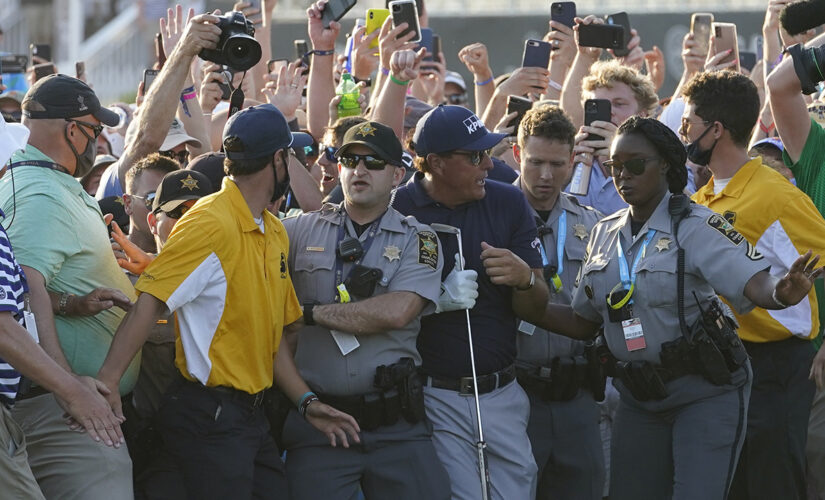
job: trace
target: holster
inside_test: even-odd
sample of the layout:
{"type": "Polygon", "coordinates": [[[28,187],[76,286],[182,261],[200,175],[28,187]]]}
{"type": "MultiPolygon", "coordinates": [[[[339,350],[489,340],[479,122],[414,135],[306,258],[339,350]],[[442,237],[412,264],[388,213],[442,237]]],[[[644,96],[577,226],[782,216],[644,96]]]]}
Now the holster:
{"type": "Polygon", "coordinates": [[[636,400],[640,401],[657,400],[664,399],[668,394],[665,386],[665,382],[660,376],[656,369],[656,366],[649,362],[645,361],[617,361],[616,366],[617,376],[628,389],[636,400]]]}
{"type": "Polygon", "coordinates": [[[586,370],[586,374],[587,382],[595,400],[599,402],[603,401],[605,397],[606,381],[609,370],[611,377],[614,373],[615,361],[605,343],[603,336],[599,335],[596,339],[585,344],[584,355],[587,361],[586,370]]]}
{"type": "MultiPolygon", "coordinates": [[[[381,393],[385,401],[385,405],[394,417],[392,424],[397,420],[399,415],[403,416],[409,423],[416,423],[423,420],[425,415],[423,388],[423,381],[412,358],[404,357],[396,363],[389,365],[381,365],[377,367],[374,381],[374,385],[381,393]]],[[[383,425],[392,425],[388,422],[383,425]]]]}

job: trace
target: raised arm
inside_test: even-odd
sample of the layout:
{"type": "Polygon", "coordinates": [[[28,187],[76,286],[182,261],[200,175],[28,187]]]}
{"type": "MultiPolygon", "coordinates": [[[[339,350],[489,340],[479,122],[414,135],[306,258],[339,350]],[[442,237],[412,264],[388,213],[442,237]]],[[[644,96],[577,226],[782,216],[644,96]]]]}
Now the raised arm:
{"type": "Polygon", "coordinates": [[[307,108],[308,130],[316,138],[322,137],[329,119],[328,112],[328,105],[335,93],[335,87],[333,78],[334,48],[341,26],[338,22],[331,22],[329,28],[324,28],[321,16],[327,0],[319,0],[311,5],[307,10],[308,32],[313,51],[308,82],[307,95],[307,108]]]}

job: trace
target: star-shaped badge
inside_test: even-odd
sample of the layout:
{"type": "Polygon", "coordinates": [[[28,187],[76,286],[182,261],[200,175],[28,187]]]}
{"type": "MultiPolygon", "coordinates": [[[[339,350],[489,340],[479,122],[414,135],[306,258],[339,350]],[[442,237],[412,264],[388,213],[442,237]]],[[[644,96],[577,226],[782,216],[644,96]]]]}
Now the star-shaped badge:
{"type": "Polygon", "coordinates": [[[182,187],[191,191],[198,189],[198,181],[192,177],[190,173],[186,179],[181,179],[182,187]]]}
{"type": "Polygon", "coordinates": [[[659,239],[655,246],[656,249],[660,252],[668,250],[672,240],[664,237],[659,239]]]}
{"type": "Polygon", "coordinates": [[[357,135],[359,135],[363,137],[369,136],[373,136],[374,138],[374,133],[376,130],[373,126],[368,123],[366,123],[361,126],[358,130],[357,135]]]}
{"type": "Polygon", "coordinates": [[[401,251],[399,247],[391,245],[384,248],[383,257],[387,258],[391,262],[395,260],[400,260],[401,251]]]}
{"type": "Polygon", "coordinates": [[[573,227],[574,231],[574,235],[580,239],[581,240],[583,240],[588,237],[588,233],[585,226],[582,224],[575,224],[573,227]]]}

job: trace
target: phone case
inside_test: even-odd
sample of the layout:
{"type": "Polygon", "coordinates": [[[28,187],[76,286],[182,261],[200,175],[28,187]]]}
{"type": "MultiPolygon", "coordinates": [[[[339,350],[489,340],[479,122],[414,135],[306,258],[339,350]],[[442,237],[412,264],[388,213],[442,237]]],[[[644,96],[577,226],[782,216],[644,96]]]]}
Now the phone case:
{"type": "MultiPolygon", "coordinates": [[[[380,29],[386,19],[390,15],[390,11],[387,9],[368,9],[366,12],[366,26],[365,35],[368,35],[375,31],[380,29]]],[[[378,38],[376,37],[370,44],[369,48],[378,48],[378,38]]]]}
{"type": "Polygon", "coordinates": [[[153,69],[145,69],[143,75],[143,84],[144,82],[143,94],[146,95],[154,80],[158,73],[158,71],[153,69]]]}
{"type": "Polygon", "coordinates": [[[440,53],[442,52],[441,37],[435,34],[433,36],[433,59],[441,62],[440,57],[440,53]]]}
{"type": "Polygon", "coordinates": [[[624,30],[623,26],[602,24],[592,24],[588,25],[579,25],[579,45],[581,46],[617,49],[621,49],[624,39],[624,30]]]}
{"type": "Polygon", "coordinates": [[[613,50],[614,55],[618,57],[623,57],[629,54],[627,47],[631,37],[631,27],[628,15],[624,12],[617,13],[606,16],[605,21],[611,25],[622,26],[624,29],[623,43],[621,47],[613,50]]]}
{"type": "Polygon", "coordinates": [[[512,95],[508,96],[507,109],[507,115],[515,111],[519,114],[509,122],[506,126],[514,126],[514,132],[511,134],[516,135],[518,132],[518,127],[527,111],[532,108],[532,101],[522,97],[512,95]]]}
{"type": "Polygon", "coordinates": [[[716,54],[732,49],[731,54],[720,61],[722,63],[733,61],[735,62],[733,69],[738,72],[740,71],[739,54],[738,46],[736,25],[732,23],[718,23],[714,22],[712,25],[712,30],[716,40],[715,44],[716,54]]]}
{"type": "Polygon", "coordinates": [[[536,67],[547,68],[549,63],[552,46],[550,43],[538,40],[526,40],[524,49],[522,67],[536,67]]]}
{"type": "Polygon", "coordinates": [[[421,36],[421,40],[419,46],[427,49],[427,56],[424,57],[424,61],[433,61],[433,31],[429,28],[421,28],[420,32],[421,36]]]}
{"type": "MultiPolygon", "coordinates": [[[[605,99],[589,99],[585,101],[584,108],[584,124],[589,126],[591,124],[595,121],[604,121],[609,122],[611,119],[612,110],[610,101],[605,99]]],[[[601,140],[605,137],[590,133],[586,139],[587,140],[601,140]]]]}
{"type": "Polygon", "coordinates": [[[397,26],[405,22],[408,24],[408,28],[398,36],[405,35],[411,31],[415,33],[414,37],[408,41],[417,43],[421,41],[421,35],[416,4],[413,0],[397,0],[389,3],[391,13],[393,20],[393,26],[397,26]]]}
{"type": "Polygon", "coordinates": [[[572,28],[574,24],[574,19],[576,16],[576,7],[575,2],[553,2],[551,5],[551,20],[558,22],[572,28]]]}
{"type": "Polygon", "coordinates": [[[334,21],[336,22],[343,18],[346,14],[356,4],[356,0],[329,0],[322,13],[322,20],[324,28],[329,28],[330,23],[334,21]]]}
{"type": "Polygon", "coordinates": [[[739,58],[740,66],[748,70],[748,71],[752,71],[755,66],[757,62],[757,54],[754,52],[746,52],[744,51],[739,53],[739,58]]]}
{"type": "Polygon", "coordinates": [[[713,14],[707,13],[693,13],[691,20],[691,31],[694,35],[694,40],[698,45],[703,54],[707,54],[709,47],[709,40],[712,24],[714,19],[713,14]]]}

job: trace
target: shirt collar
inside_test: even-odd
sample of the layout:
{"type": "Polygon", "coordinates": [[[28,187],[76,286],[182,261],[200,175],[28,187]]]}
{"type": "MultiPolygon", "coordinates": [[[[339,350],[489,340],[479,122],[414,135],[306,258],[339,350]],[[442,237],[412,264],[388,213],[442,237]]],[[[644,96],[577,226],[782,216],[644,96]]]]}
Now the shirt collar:
{"type": "MultiPolygon", "coordinates": [[[[645,225],[648,230],[651,229],[664,233],[670,234],[671,230],[671,219],[668,208],[669,202],[672,194],[667,192],[647,221],[645,225]]],[[[617,217],[611,221],[608,230],[611,231],[621,231],[627,241],[633,241],[631,226],[630,208],[627,208],[617,217]]],[[[647,231],[641,231],[637,234],[637,238],[641,234],[647,231]]]]}
{"type": "Polygon", "coordinates": [[[705,186],[698,190],[694,196],[695,201],[701,204],[707,205],[709,201],[720,197],[727,196],[733,198],[739,198],[755,173],[762,165],[761,157],[755,157],[744,164],[734,175],[722,191],[718,195],[714,195],[714,178],[712,177],[705,186]]]}
{"type": "Polygon", "coordinates": [[[427,193],[422,183],[425,175],[421,172],[416,172],[407,182],[406,186],[416,207],[420,207],[437,204],[427,193]]]}
{"type": "MultiPolygon", "coordinates": [[[[406,229],[402,223],[403,218],[393,207],[388,207],[387,211],[382,216],[379,225],[379,230],[383,230],[401,233],[405,233],[406,229]]],[[[344,206],[344,202],[337,204],[326,203],[321,209],[320,218],[337,226],[339,226],[343,220],[342,214],[345,213],[344,206]]]]}
{"type": "MultiPolygon", "coordinates": [[[[236,219],[240,225],[243,232],[260,231],[260,227],[256,223],[247,203],[245,199],[234,181],[228,177],[224,177],[221,192],[225,192],[228,196],[236,219]]],[[[276,224],[274,224],[275,217],[266,210],[262,215],[264,222],[265,231],[273,231],[278,232],[281,228],[276,224]]]]}

